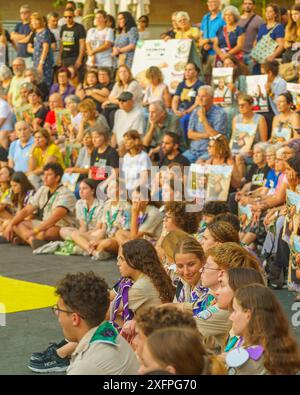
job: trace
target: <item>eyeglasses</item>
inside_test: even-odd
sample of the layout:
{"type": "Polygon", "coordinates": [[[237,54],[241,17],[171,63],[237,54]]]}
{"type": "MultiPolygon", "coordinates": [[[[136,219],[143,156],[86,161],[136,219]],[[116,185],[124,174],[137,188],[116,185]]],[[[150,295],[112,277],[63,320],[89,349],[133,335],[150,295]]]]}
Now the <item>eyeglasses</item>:
{"type": "MultiPolygon", "coordinates": [[[[54,315],[58,316],[59,314],[59,312],[63,312],[68,314],[72,314],[76,312],[72,311],[70,311],[61,309],[56,305],[55,305],[51,307],[51,309],[54,315]]],[[[81,315],[77,313],[75,314],[77,314],[83,319],[85,318],[81,315]]]]}
{"type": "Polygon", "coordinates": [[[218,269],[212,268],[208,266],[206,266],[204,265],[200,270],[200,272],[204,272],[206,270],[220,271],[222,269],[218,269]]]}

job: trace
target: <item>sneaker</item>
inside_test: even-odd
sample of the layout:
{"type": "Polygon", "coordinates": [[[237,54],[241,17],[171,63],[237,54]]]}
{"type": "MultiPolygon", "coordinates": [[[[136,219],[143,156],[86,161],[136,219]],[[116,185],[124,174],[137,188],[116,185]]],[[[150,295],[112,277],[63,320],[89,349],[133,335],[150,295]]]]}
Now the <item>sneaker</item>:
{"type": "Polygon", "coordinates": [[[33,239],[31,245],[32,246],[32,250],[36,250],[41,247],[47,244],[48,244],[48,242],[43,240],[35,239],[33,239]]]}
{"type": "Polygon", "coordinates": [[[72,256],[73,255],[78,255],[85,256],[89,256],[88,252],[87,252],[80,247],[76,245],[73,248],[72,256]]]}
{"type": "Polygon", "coordinates": [[[69,358],[61,358],[57,355],[56,350],[52,349],[49,353],[45,354],[43,358],[39,360],[34,360],[29,362],[28,368],[32,371],[38,373],[46,373],[61,372],[65,372],[69,366],[70,362],[69,358]]]}
{"type": "Polygon", "coordinates": [[[50,353],[51,355],[52,350],[56,350],[62,347],[69,342],[65,341],[67,340],[62,340],[62,341],[58,343],[52,342],[54,343],[48,343],[50,344],[47,348],[47,349],[41,352],[38,352],[32,353],[30,360],[31,361],[39,360],[43,359],[44,356],[49,354],[50,353]]]}
{"type": "Polygon", "coordinates": [[[5,238],[5,237],[1,235],[0,238],[0,244],[6,244],[10,242],[5,238]]]}

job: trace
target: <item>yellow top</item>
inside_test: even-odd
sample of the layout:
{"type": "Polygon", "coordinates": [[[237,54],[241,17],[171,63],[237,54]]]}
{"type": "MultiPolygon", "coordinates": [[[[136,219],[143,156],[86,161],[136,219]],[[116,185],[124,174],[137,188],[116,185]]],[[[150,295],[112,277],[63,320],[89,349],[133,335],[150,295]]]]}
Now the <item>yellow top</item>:
{"type": "Polygon", "coordinates": [[[195,27],[192,27],[186,31],[177,31],[175,37],[177,39],[187,39],[185,38],[193,39],[197,41],[200,37],[200,33],[199,29],[195,27]]]}
{"type": "Polygon", "coordinates": [[[49,157],[56,157],[57,159],[57,163],[59,163],[64,169],[65,167],[62,154],[59,148],[56,144],[52,143],[52,145],[51,143],[44,154],[40,147],[35,148],[33,152],[33,158],[35,159],[37,166],[37,168],[44,167],[47,162],[49,157]]]}

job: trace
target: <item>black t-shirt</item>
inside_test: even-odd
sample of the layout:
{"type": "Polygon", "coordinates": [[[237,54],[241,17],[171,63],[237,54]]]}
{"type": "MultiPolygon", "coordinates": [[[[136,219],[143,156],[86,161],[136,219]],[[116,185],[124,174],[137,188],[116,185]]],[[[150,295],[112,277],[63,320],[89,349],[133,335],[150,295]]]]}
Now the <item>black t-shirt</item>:
{"type": "Polygon", "coordinates": [[[71,27],[66,26],[68,25],[63,25],[60,33],[61,41],[62,47],[63,45],[62,59],[72,58],[76,58],[79,56],[79,52],[80,48],[79,41],[81,39],[85,39],[86,37],[86,32],[84,28],[81,24],[76,23],[71,27]]]}
{"type": "Polygon", "coordinates": [[[264,181],[266,180],[268,173],[270,169],[266,164],[263,168],[259,168],[256,164],[252,165],[245,178],[247,183],[250,182],[252,183],[251,188],[251,190],[254,190],[264,185],[264,181]]]}
{"type": "MultiPolygon", "coordinates": [[[[103,169],[107,166],[110,166],[111,168],[118,169],[119,167],[119,158],[118,154],[116,150],[110,146],[108,146],[106,150],[102,153],[98,153],[98,149],[94,149],[94,150],[91,155],[91,167],[97,167],[103,169]]],[[[103,172],[103,178],[97,178],[99,177],[93,175],[92,179],[93,178],[100,179],[106,179],[108,176],[107,170],[104,177],[104,169],[103,172]]],[[[92,174],[94,174],[93,169],[92,170],[92,174]]]]}
{"type": "Polygon", "coordinates": [[[42,98],[43,102],[47,101],[49,96],[49,91],[50,91],[48,86],[47,86],[45,82],[40,82],[42,83],[37,84],[37,87],[42,95],[42,98]]]}
{"type": "Polygon", "coordinates": [[[43,126],[46,118],[46,116],[49,110],[47,107],[43,106],[35,113],[34,114],[35,118],[43,119],[42,120],[42,122],[41,126],[43,126]]]}
{"type": "Polygon", "coordinates": [[[0,161],[3,162],[7,162],[8,160],[8,152],[4,147],[0,146],[0,161]]]}
{"type": "Polygon", "coordinates": [[[166,156],[163,157],[159,164],[160,168],[162,166],[167,166],[172,163],[177,163],[183,166],[190,166],[190,161],[181,154],[179,153],[175,158],[171,160],[166,156]]]}

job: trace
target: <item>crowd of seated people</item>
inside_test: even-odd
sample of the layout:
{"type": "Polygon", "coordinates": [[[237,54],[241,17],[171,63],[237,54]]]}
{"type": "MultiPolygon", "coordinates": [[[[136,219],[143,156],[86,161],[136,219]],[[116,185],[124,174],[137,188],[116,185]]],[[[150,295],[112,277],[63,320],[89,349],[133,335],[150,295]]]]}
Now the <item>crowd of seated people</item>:
{"type": "Polygon", "coordinates": [[[132,71],[138,40],[151,38],[151,24],[146,14],[136,20],[128,10],[119,12],[116,19],[101,9],[95,11],[94,26],[86,31],[73,1],[67,1],[62,19],[55,11],[45,17],[24,4],[20,9],[20,21],[10,35],[0,31],[0,43],[8,55],[8,46],[13,45],[18,53],[10,63],[0,58],[0,244],[29,245],[34,254],[80,255],[111,266],[115,259],[121,276],[110,290],[103,278],[91,272],[67,274],[57,285],[58,302],[53,308],[66,340],[51,344],[44,352],[33,352],[28,367],[36,373],[65,371],[69,374],[147,374],[156,371],[179,375],[264,374],[296,374],[300,369],[300,352],[286,316],[271,289],[289,288],[300,301],[300,129],[299,98],[287,83],[300,86],[300,66],[294,62],[300,38],[300,2],[287,11],[288,22],[283,25],[279,6],[273,2],[266,5],[265,20],[255,12],[255,0],[243,0],[241,11],[231,5],[221,9],[221,0],[207,0],[207,14],[191,17],[183,9],[172,14],[172,27],[161,34],[161,40],[193,40],[197,58],[184,64],[183,78],[175,88],[168,83],[162,67],[154,64],[146,69],[142,83],[132,71]],[[257,86],[258,96],[251,94],[247,82],[252,75],[264,78],[264,86],[257,86]],[[254,49],[262,47],[267,37],[272,40],[274,49],[262,59],[254,49]],[[215,76],[231,69],[231,82],[218,83],[215,76]],[[287,65],[294,68],[293,79],[285,72],[287,65]],[[226,88],[222,102],[216,100],[216,95],[226,88]],[[246,357],[242,360],[236,357],[241,350],[246,357]]]}

